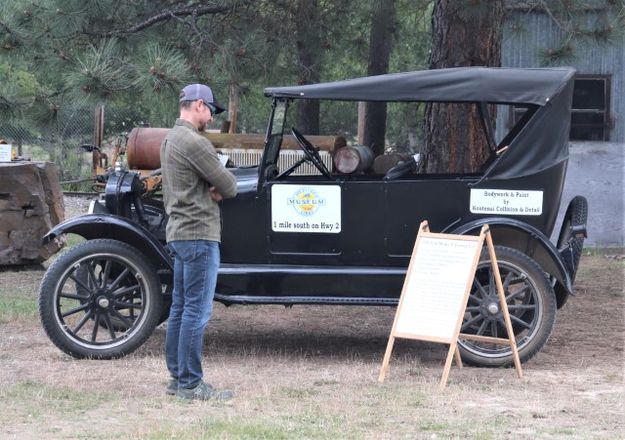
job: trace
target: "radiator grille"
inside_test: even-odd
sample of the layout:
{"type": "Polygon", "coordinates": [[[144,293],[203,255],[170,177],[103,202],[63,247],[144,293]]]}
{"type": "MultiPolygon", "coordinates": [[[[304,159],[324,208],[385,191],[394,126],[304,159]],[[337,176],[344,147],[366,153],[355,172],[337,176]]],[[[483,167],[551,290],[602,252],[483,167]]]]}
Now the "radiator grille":
{"type": "MultiPolygon", "coordinates": [[[[225,149],[221,149],[223,154],[228,155],[231,161],[237,166],[253,166],[257,165],[261,162],[263,150],[255,149],[225,149]]],[[[282,150],[279,156],[278,167],[281,172],[287,169],[303,157],[304,153],[298,150],[282,150]]],[[[319,175],[320,173],[311,163],[304,163],[291,175],[319,175]]],[[[320,151],[319,153],[323,162],[330,171],[332,171],[332,158],[327,151],[320,151]]]]}

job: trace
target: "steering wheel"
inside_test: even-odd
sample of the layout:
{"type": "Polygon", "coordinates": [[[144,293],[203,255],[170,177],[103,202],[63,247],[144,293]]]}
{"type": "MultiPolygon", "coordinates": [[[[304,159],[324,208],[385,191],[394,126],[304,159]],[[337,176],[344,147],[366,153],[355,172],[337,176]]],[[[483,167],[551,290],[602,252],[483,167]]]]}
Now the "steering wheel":
{"type": "Polygon", "coordinates": [[[328,179],[332,179],[332,176],[330,172],[323,162],[319,153],[319,149],[311,144],[294,126],[291,130],[293,135],[297,141],[300,147],[303,151],[306,157],[320,172],[324,176],[328,179]]]}

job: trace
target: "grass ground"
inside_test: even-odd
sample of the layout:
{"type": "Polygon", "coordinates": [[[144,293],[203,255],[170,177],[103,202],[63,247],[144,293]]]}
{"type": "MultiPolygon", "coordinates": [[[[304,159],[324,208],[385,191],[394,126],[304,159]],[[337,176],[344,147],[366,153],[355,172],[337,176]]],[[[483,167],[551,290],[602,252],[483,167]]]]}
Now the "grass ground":
{"type": "Polygon", "coordinates": [[[205,341],[205,377],[216,386],[234,389],[237,397],[230,403],[184,403],[163,394],[167,378],[163,354],[164,328],[160,326],[146,344],[127,358],[110,361],[75,360],[59,351],[46,337],[37,317],[36,298],[42,270],[0,271],[0,438],[33,439],[51,438],[140,439],[239,438],[251,439],[332,438],[503,439],[534,438],[557,439],[625,439],[623,417],[625,413],[624,360],[624,261],[621,256],[597,252],[583,257],[576,285],[577,294],[558,313],[555,331],[545,348],[524,366],[525,377],[520,381],[510,369],[452,368],[449,385],[444,391],[437,390],[446,349],[440,345],[401,340],[396,343],[389,376],[382,386],[376,382],[395,309],[355,307],[224,307],[217,304],[205,341]]]}

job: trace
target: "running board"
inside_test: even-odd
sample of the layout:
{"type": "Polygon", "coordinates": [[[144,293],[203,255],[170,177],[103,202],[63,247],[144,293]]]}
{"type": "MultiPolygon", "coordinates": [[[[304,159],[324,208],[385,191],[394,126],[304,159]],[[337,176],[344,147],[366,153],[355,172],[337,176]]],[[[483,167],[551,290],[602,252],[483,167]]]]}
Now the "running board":
{"type": "Polygon", "coordinates": [[[250,304],[275,304],[282,305],[313,304],[342,305],[367,305],[396,306],[398,302],[398,298],[378,298],[356,297],[327,297],[305,296],[260,296],[238,295],[223,295],[215,292],[214,300],[218,301],[226,305],[239,304],[243,305],[250,304]]]}

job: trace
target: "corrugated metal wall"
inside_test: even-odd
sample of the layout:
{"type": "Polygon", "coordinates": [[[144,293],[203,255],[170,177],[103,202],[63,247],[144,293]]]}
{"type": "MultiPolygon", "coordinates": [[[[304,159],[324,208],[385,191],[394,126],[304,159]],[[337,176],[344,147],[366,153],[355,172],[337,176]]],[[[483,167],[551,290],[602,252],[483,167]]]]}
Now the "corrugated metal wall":
{"type": "MultiPolygon", "coordinates": [[[[614,38],[613,44],[603,43],[573,41],[574,51],[574,57],[563,62],[562,65],[572,66],[577,69],[579,74],[598,74],[611,76],[611,94],[610,111],[614,126],[610,134],[610,142],[625,142],[625,32],[614,38]]],[[[562,34],[559,28],[546,14],[538,12],[510,11],[504,31],[502,46],[502,65],[506,67],[543,67],[545,63],[541,59],[541,53],[546,50],[560,47],[562,34]]],[[[598,18],[598,13],[589,11],[586,15],[586,21],[589,28],[598,18]]],[[[507,115],[499,114],[497,127],[502,127],[507,121],[507,115]]]]}

